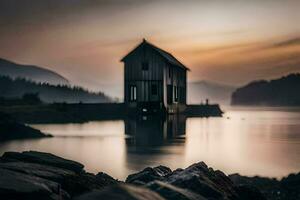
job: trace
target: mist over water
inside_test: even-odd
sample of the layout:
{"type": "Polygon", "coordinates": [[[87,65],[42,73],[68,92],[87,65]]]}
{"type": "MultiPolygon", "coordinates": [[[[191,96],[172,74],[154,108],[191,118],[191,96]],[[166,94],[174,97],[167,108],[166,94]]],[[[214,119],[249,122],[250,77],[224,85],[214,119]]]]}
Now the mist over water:
{"type": "Polygon", "coordinates": [[[40,124],[31,126],[44,132],[52,134],[56,137],[34,140],[12,141],[0,144],[0,152],[34,150],[48,152],[83,163],[86,170],[95,173],[102,171],[122,180],[129,174],[149,166],[166,165],[173,169],[185,167],[196,162],[203,161],[213,168],[221,170],[228,174],[235,173],[252,176],[257,175],[280,178],[294,172],[298,171],[300,167],[300,113],[298,108],[250,108],[225,108],[226,112],[223,118],[186,118],[182,116],[170,116],[165,120],[149,117],[144,117],[137,119],[128,119],[124,121],[96,121],[80,124],[40,124]]]}

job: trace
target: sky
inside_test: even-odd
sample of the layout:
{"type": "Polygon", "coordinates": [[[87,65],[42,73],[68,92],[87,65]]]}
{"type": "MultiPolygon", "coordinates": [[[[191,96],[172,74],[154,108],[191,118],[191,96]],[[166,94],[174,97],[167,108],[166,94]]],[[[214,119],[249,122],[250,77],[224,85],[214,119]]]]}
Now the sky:
{"type": "Polygon", "coordinates": [[[234,86],[241,86],[253,80],[276,78],[294,72],[300,72],[300,0],[187,0],[183,1],[175,0],[0,0],[0,57],[24,64],[31,64],[41,66],[57,72],[65,77],[74,84],[79,85],[94,91],[102,91],[114,97],[123,97],[123,65],[119,60],[145,38],[150,42],[171,53],[191,69],[188,75],[188,81],[197,81],[206,80],[234,86]]]}

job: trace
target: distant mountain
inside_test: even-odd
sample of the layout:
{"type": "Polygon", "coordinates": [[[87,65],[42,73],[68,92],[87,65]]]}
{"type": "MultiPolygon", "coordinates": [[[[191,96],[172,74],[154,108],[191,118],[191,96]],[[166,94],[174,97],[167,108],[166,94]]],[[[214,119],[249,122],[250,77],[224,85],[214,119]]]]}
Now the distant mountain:
{"type": "Polygon", "coordinates": [[[262,80],[260,81],[256,81],[252,82],[245,86],[237,89],[232,95],[231,105],[251,105],[251,106],[255,105],[278,106],[300,106],[300,74],[290,74],[290,75],[277,79],[269,81],[262,80]]]}
{"type": "Polygon", "coordinates": [[[206,81],[200,81],[198,82],[192,82],[188,83],[188,103],[194,104],[203,102],[204,103],[206,99],[209,99],[210,104],[211,103],[217,103],[225,105],[229,105],[230,103],[230,99],[232,92],[236,89],[232,86],[227,85],[206,81]]]}
{"type": "Polygon", "coordinates": [[[34,94],[38,93],[39,97],[43,102],[48,103],[58,102],[75,103],[80,103],[78,102],[87,103],[96,103],[111,102],[112,100],[107,96],[103,93],[99,92],[99,93],[90,92],[80,87],[74,87],[58,85],[51,85],[47,83],[38,83],[19,78],[13,79],[9,77],[0,76],[0,97],[8,99],[23,98],[25,94],[34,94]]]}
{"type": "Polygon", "coordinates": [[[34,81],[35,82],[48,83],[54,85],[69,85],[69,81],[62,76],[50,70],[35,66],[29,65],[25,65],[17,64],[13,62],[3,59],[0,58],[0,75],[3,76],[8,76],[12,78],[16,78],[18,77],[23,78],[34,81]]]}

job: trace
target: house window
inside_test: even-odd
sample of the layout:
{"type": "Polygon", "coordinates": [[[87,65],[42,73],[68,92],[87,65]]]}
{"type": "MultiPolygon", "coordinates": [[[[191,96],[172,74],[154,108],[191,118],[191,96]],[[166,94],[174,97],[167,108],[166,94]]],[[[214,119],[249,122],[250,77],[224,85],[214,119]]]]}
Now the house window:
{"type": "Polygon", "coordinates": [[[153,95],[157,95],[158,93],[158,89],[156,84],[152,84],[151,87],[151,94],[153,95]]]}
{"type": "Polygon", "coordinates": [[[147,71],[149,68],[149,63],[145,61],[143,62],[142,63],[142,69],[143,71],[147,71]]]}
{"type": "Polygon", "coordinates": [[[178,102],[178,87],[174,86],[174,102],[178,102]]]}
{"type": "Polygon", "coordinates": [[[167,85],[167,102],[168,104],[172,104],[173,94],[173,90],[172,85],[167,85]]]}
{"type": "Polygon", "coordinates": [[[137,89],[135,85],[131,85],[129,90],[130,92],[130,96],[129,94],[130,98],[130,101],[136,101],[137,97],[137,89]]]}
{"type": "Polygon", "coordinates": [[[170,70],[168,72],[169,78],[171,78],[171,74],[172,72],[171,67],[167,68],[170,70]]]}

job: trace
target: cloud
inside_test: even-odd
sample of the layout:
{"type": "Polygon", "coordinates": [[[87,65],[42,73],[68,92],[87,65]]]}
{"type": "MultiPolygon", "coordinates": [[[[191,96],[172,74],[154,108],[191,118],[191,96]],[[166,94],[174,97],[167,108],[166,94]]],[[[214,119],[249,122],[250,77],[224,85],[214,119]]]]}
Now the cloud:
{"type": "Polygon", "coordinates": [[[275,43],[270,47],[273,47],[277,48],[280,47],[285,47],[297,45],[300,45],[300,37],[296,37],[294,38],[290,38],[290,39],[275,43]]]}
{"type": "Polygon", "coordinates": [[[212,54],[230,52],[237,52],[240,54],[247,53],[245,54],[252,53],[259,53],[263,54],[265,50],[266,51],[275,50],[281,48],[286,48],[300,46],[300,37],[295,37],[280,41],[278,39],[275,41],[273,40],[272,42],[266,41],[261,41],[245,43],[239,43],[227,45],[222,45],[206,48],[202,47],[185,50],[181,52],[188,53],[196,54],[200,55],[207,54],[212,54]]]}
{"type": "Polygon", "coordinates": [[[256,50],[259,51],[268,51],[284,49],[284,48],[287,49],[292,47],[296,47],[299,46],[300,48],[300,37],[291,37],[284,40],[280,39],[274,39],[271,41],[269,41],[261,42],[260,48],[256,50]]]}
{"type": "Polygon", "coordinates": [[[201,55],[206,54],[223,53],[227,51],[237,51],[241,52],[243,50],[252,50],[253,48],[256,49],[258,48],[258,43],[240,43],[242,44],[225,45],[221,46],[217,46],[209,48],[200,48],[189,50],[188,49],[188,53],[198,54],[201,55]]]}
{"type": "Polygon", "coordinates": [[[277,39],[277,41],[273,40],[272,42],[268,41],[264,41],[255,43],[230,45],[226,46],[222,46],[197,52],[199,59],[194,64],[193,73],[194,71],[193,77],[199,76],[200,77],[208,77],[213,80],[227,82],[233,84],[241,84],[239,83],[255,80],[259,78],[266,78],[279,77],[286,74],[296,72],[300,72],[300,54],[299,37],[294,37],[285,40],[277,39]]]}
{"type": "Polygon", "coordinates": [[[112,14],[118,11],[123,8],[134,7],[154,2],[157,0],[150,0],[146,1],[140,0],[20,0],[0,0],[0,25],[4,25],[9,26],[19,25],[25,23],[48,23],[54,20],[59,21],[63,21],[65,17],[72,16],[70,17],[82,16],[86,12],[90,12],[96,10],[99,12],[108,11],[112,14]]]}

